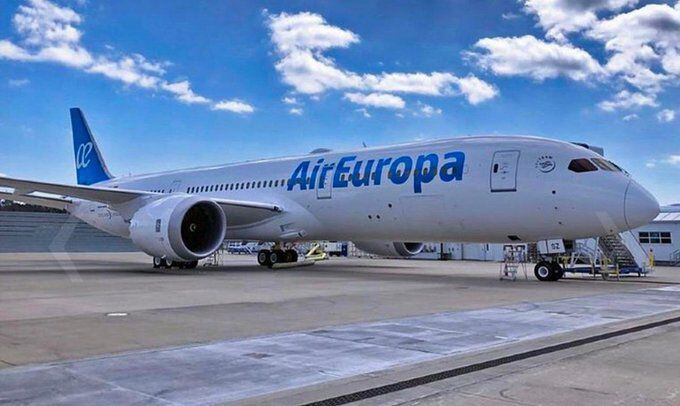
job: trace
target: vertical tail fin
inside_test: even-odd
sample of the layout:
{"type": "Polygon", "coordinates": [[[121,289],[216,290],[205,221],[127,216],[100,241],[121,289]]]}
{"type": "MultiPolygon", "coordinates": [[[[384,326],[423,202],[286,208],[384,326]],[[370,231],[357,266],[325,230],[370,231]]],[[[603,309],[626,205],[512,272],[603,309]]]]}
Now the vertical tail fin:
{"type": "Polygon", "coordinates": [[[70,113],[73,137],[77,179],[78,184],[85,185],[89,185],[113,178],[112,177],[103,159],[99,149],[82,112],[79,108],[71,108],[70,113]]]}

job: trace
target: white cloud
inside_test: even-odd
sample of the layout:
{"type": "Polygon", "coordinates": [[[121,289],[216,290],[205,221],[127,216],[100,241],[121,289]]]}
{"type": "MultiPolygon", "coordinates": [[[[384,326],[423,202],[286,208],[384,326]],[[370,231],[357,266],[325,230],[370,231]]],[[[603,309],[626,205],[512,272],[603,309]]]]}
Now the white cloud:
{"type": "Polygon", "coordinates": [[[291,105],[295,105],[299,104],[299,101],[294,97],[285,97],[281,100],[286,104],[291,105]]]}
{"type": "Polygon", "coordinates": [[[31,82],[29,81],[31,80],[24,78],[20,79],[9,79],[8,82],[8,86],[13,87],[22,87],[27,85],[31,82]]]}
{"type": "Polygon", "coordinates": [[[482,52],[473,52],[467,53],[482,67],[490,70],[498,75],[507,76],[523,76],[532,78],[539,81],[560,76],[564,76],[574,80],[581,81],[602,75],[604,71],[598,62],[589,54],[585,51],[568,44],[560,44],[541,40],[529,35],[519,37],[506,37],[484,38],[478,41],[474,46],[483,50],[482,52]]]}
{"type": "Polygon", "coordinates": [[[475,105],[490,99],[496,97],[499,93],[496,87],[484,81],[479,79],[473,75],[468,75],[467,77],[459,78],[457,82],[460,92],[465,96],[469,103],[475,105]]]}
{"type": "Polygon", "coordinates": [[[608,71],[619,74],[629,83],[640,90],[657,93],[662,89],[665,83],[670,81],[677,84],[680,71],[680,62],[677,57],[680,49],[680,7],[673,8],[665,4],[650,4],[638,9],[617,15],[610,19],[598,21],[587,33],[589,37],[604,43],[606,49],[611,55],[606,67],[608,71]],[[655,68],[660,64],[662,70],[655,68]]]}
{"type": "Polygon", "coordinates": [[[377,91],[388,92],[411,93],[424,95],[439,96],[453,93],[451,85],[456,83],[458,78],[451,73],[434,72],[429,74],[425,73],[384,73],[380,75],[364,75],[363,79],[365,86],[377,91]]]}
{"type": "Polygon", "coordinates": [[[668,4],[649,4],[633,9],[641,1],[637,0],[518,0],[523,3],[525,12],[536,16],[539,26],[544,30],[547,41],[528,35],[520,37],[483,38],[477,42],[475,52],[467,53],[476,59],[480,66],[487,68],[497,75],[530,77],[540,81],[561,76],[574,80],[592,83],[593,79],[612,87],[626,90],[623,99],[619,93],[612,101],[599,103],[605,109],[611,111],[621,108],[633,108],[643,106],[656,106],[657,95],[670,86],[680,86],[680,1],[675,1],[675,7],[668,4]],[[569,42],[570,34],[582,41],[603,45],[601,62],[584,50],[576,47],[569,42]]]}
{"type": "Polygon", "coordinates": [[[227,111],[240,114],[249,114],[254,112],[254,107],[249,104],[237,99],[231,100],[224,100],[214,103],[211,107],[212,110],[227,111]]]}
{"type": "Polygon", "coordinates": [[[299,108],[296,107],[289,109],[289,114],[294,115],[299,115],[297,116],[303,115],[304,112],[302,108],[299,108]]]}
{"type": "Polygon", "coordinates": [[[442,111],[441,109],[432,106],[424,103],[418,102],[418,110],[413,114],[420,116],[427,117],[431,117],[435,115],[441,115],[442,111]]]}
{"type": "Polygon", "coordinates": [[[579,31],[591,27],[598,19],[596,13],[602,10],[615,11],[626,7],[635,5],[639,0],[523,0],[525,12],[537,15],[538,23],[546,32],[547,37],[563,42],[567,41],[566,35],[570,33],[579,31]]]}
{"type": "Polygon", "coordinates": [[[501,17],[505,20],[513,20],[521,17],[520,16],[520,15],[515,13],[509,12],[505,12],[507,13],[503,13],[501,17]]]}
{"type": "Polygon", "coordinates": [[[405,106],[405,102],[401,97],[383,93],[373,93],[369,94],[355,93],[345,93],[344,98],[356,104],[373,107],[393,109],[403,109],[405,106]]]}
{"type": "Polygon", "coordinates": [[[613,99],[600,102],[598,105],[602,110],[610,112],[622,109],[627,109],[645,107],[654,107],[658,105],[654,96],[644,94],[638,92],[632,93],[626,90],[623,90],[616,94],[613,99]]]}
{"type": "Polygon", "coordinates": [[[626,122],[636,120],[639,118],[637,114],[628,114],[621,119],[626,122]]]}
{"type": "Polygon", "coordinates": [[[370,118],[372,117],[368,110],[364,108],[359,108],[361,109],[356,109],[355,112],[361,113],[364,117],[365,118],[370,118]]]}
{"type": "Polygon", "coordinates": [[[350,31],[328,24],[322,16],[307,12],[296,14],[283,13],[269,16],[268,25],[271,32],[271,39],[280,58],[275,64],[276,70],[281,74],[283,82],[293,87],[296,92],[313,96],[332,90],[356,91],[385,94],[396,93],[436,96],[448,96],[463,95],[473,104],[495,97],[498,93],[493,86],[473,76],[460,78],[449,72],[410,72],[385,72],[378,74],[364,74],[350,71],[341,67],[331,58],[322,52],[334,48],[345,48],[359,42],[359,36],[350,31]]]}
{"type": "MultiPolygon", "coordinates": [[[[66,6],[62,7],[47,0],[27,0],[26,4],[20,6],[13,18],[13,24],[19,39],[19,45],[7,39],[0,39],[0,59],[7,59],[22,62],[43,62],[54,63],[92,74],[97,74],[124,84],[154,91],[164,91],[174,96],[178,101],[189,104],[210,104],[214,110],[222,110],[240,113],[249,112],[244,106],[253,107],[240,101],[234,106],[229,101],[215,102],[208,97],[197,94],[186,80],[172,83],[163,78],[170,63],[150,61],[141,54],[135,53],[128,55],[94,55],[80,43],[83,34],[76,26],[82,22],[82,17],[72,9],[66,6]]],[[[108,50],[113,52],[113,46],[108,50]]]]}
{"type": "Polygon", "coordinates": [[[658,121],[664,123],[668,123],[674,121],[676,116],[676,112],[673,110],[667,109],[663,109],[657,113],[656,117],[658,121]]]}
{"type": "Polygon", "coordinates": [[[285,54],[297,50],[323,50],[338,47],[344,48],[354,43],[359,42],[359,37],[351,31],[327,24],[323,17],[317,14],[306,12],[295,14],[283,13],[270,17],[269,26],[272,33],[271,37],[272,41],[280,52],[285,54]]]}
{"type": "Polygon", "coordinates": [[[655,168],[656,166],[656,161],[654,160],[653,160],[646,162],[645,165],[648,168],[655,168]]]}
{"type": "Polygon", "coordinates": [[[680,155],[671,155],[664,161],[667,163],[673,165],[680,165],[680,155]]]}
{"type": "MultiPolygon", "coordinates": [[[[163,83],[162,88],[167,91],[174,94],[179,101],[189,104],[207,104],[211,102],[211,100],[205,97],[195,94],[191,88],[189,81],[183,81],[172,83],[163,83]]],[[[220,110],[218,107],[214,109],[220,110]]]]}

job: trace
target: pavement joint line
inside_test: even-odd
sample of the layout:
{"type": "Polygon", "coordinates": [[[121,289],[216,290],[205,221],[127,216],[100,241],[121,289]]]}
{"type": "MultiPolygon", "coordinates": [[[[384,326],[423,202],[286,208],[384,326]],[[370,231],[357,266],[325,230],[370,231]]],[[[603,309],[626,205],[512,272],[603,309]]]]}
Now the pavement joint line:
{"type": "Polygon", "coordinates": [[[391,393],[475,372],[527,359],[609,339],[650,329],[680,322],[680,315],[669,318],[655,321],[591,336],[564,342],[484,361],[421,376],[363,390],[308,403],[303,406],[335,406],[364,400],[391,393]]]}

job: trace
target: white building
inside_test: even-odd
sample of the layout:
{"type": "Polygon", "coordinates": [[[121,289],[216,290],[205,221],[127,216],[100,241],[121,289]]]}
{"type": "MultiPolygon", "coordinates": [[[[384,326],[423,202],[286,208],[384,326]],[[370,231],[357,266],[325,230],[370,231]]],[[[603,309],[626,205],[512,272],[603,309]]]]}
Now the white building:
{"type": "Polygon", "coordinates": [[[674,213],[661,213],[649,224],[631,231],[642,247],[648,252],[652,250],[657,264],[662,265],[680,265],[680,212],[674,213]]]}

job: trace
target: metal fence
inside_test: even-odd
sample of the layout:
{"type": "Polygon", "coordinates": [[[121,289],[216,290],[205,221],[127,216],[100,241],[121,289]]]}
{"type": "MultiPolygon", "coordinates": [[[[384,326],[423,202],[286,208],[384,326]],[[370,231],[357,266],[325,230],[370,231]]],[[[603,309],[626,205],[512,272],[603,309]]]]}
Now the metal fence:
{"type": "Polygon", "coordinates": [[[132,252],[138,250],[129,240],[107,234],[87,224],[68,214],[58,213],[10,212],[0,212],[0,252],[6,253],[19,252],[132,252]]]}

